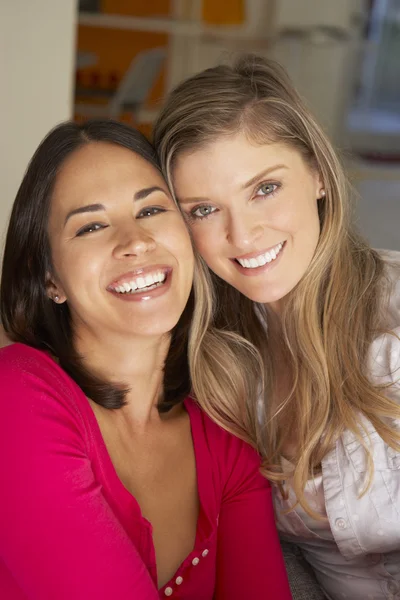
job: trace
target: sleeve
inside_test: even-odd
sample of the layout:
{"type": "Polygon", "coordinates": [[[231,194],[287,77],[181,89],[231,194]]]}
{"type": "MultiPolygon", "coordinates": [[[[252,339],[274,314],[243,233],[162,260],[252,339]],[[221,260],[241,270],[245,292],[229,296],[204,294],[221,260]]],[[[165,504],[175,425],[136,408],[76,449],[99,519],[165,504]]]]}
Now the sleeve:
{"type": "Polygon", "coordinates": [[[390,357],[389,359],[392,388],[389,392],[396,403],[400,404],[400,326],[394,329],[390,337],[390,343],[389,347],[390,357]]]}
{"type": "Polygon", "coordinates": [[[400,406],[400,326],[392,329],[378,337],[372,343],[369,351],[368,362],[368,367],[371,381],[376,385],[385,390],[385,395],[400,406]]]}
{"type": "Polygon", "coordinates": [[[87,450],[86,430],[74,400],[76,392],[67,380],[55,374],[56,366],[39,369],[31,368],[32,361],[7,361],[1,353],[0,360],[1,417],[0,422],[0,555],[13,579],[29,600],[114,600],[157,600],[159,595],[138,553],[103,496],[101,486],[95,480],[87,450]]]}
{"type": "Polygon", "coordinates": [[[217,555],[217,582],[215,600],[241,600],[245,598],[259,598],[265,600],[288,600],[292,599],[282,553],[275,524],[270,485],[260,473],[260,460],[257,454],[246,444],[236,441],[240,451],[234,457],[229,478],[226,483],[219,517],[217,555]]]}

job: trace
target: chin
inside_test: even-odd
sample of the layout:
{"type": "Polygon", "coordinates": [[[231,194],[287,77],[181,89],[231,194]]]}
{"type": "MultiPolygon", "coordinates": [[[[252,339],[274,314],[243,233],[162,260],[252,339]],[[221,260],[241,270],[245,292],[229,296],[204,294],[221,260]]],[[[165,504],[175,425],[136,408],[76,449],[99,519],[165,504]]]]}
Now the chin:
{"type": "Polygon", "coordinates": [[[259,290],[250,290],[239,290],[241,294],[245,296],[252,301],[261,304],[271,304],[278,303],[291,291],[277,291],[273,292],[270,290],[261,289],[259,290]]]}
{"type": "Polygon", "coordinates": [[[172,315],[162,314],[157,318],[136,319],[129,322],[125,321],[123,325],[119,324],[118,329],[123,332],[124,335],[132,336],[133,339],[137,336],[142,337],[162,337],[166,335],[169,335],[176,326],[180,319],[181,315],[172,315]]]}
{"type": "Polygon", "coordinates": [[[163,336],[167,336],[171,334],[171,333],[177,325],[178,321],[173,322],[165,323],[148,327],[144,327],[140,332],[138,332],[140,336],[147,337],[158,337],[162,338],[163,336]]]}
{"type": "Polygon", "coordinates": [[[163,319],[155,326],[150,329],[154,334],[160,334],[158,335],[168,334],[172,332],[179,322],[183,314],[173,316],[171,315],[163,315],[168,318],[163,319]]]}

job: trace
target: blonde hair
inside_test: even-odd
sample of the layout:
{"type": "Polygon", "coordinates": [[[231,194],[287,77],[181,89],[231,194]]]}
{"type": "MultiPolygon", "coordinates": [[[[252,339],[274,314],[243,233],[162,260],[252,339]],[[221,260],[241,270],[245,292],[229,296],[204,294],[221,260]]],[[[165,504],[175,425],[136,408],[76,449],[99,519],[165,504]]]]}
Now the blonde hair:
{"type": "Polygon", "coordinates": [[[263,384],[263,365],[261,357],[254,345],[248,341],[238,332],[219,327],[214,312],[217,305],[210,272],[203,260],[195,251],[195,270],[193,286],[194,294],[194,305],[188,337],[188,362],[194,396],[205,412],[217,423],[238,437],[249,443],[257,450],[261,443],[257,414],[248,398],[257,399],[263,384]]]}
{"type": "MultiPolygon", "coordinates": [[[[373,463],[360,417],[364,415],[373,425],[383,440],[392,447],[400,451],[400,434],[391,426],[390,419],[400,416],[399,407],[385,395],[385,389],[374,386],[368,378],[367,357],[369,347],[382,325],[380,317],[384,299],[381,287],[384,279],[384,265],[379,255],[364,242],[352,226],[348,185],[341,165],[329,141],[293,87],[284,70],[274,62],[252,55],[240,57],[234,66],[221,65],[202,72],[181,83],[169,96],[155,127],[154,139],[166,178],[173,190],[172,174],[177,157],[201,147],[217,138],[242,132],[252,141],[261,144],[276,142],[285,143],[299,151],[309,166],[319,172],[327,195],[319,201],[321,233],[313,259],[298,285],[288,296],[282,317],[282,345],[293,378],[290,394],[277,406],[269,402],[274,384],[273,352],[265,325],[268,320],[268,308],[254,303],[216,276],[211,275],[218,301],[215,323],[218,328],[229,330],[246,337],[262,355],[266,377],[264,412],[264,422],[255,442],[264,457],[264,473],[269,479],[281,482],[293,474],[293,485],[298,501],[311,514],[316,515],[305,501],[304,490],[307,481],[319,467],[322,460],[345,429],[352,430],[368,453],[368,479],[363,494],[372,481],[373,463]],[[293,457],[294,472],[286,473],[280,465],[286,431],[296,431],[299,442],[293,457]]],[[[255,397],[249,399],[250,410],[258,412],[255,397]]]]}

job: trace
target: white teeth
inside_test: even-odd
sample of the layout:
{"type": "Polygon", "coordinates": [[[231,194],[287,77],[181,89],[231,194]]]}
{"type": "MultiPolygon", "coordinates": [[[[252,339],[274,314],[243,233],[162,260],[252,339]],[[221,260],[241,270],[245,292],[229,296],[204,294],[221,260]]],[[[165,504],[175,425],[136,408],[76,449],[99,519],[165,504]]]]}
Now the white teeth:
{"type": "Polygon", "coordinates": [[[145,279],[146,287],[152,285],[156,282],[154,278],[150,275],[149,275],[145,277],[145,279]]]}
{"type": "Polygon", "coordinates": [[[264,265],[276,259],[283,247],[283,243],[279,243],[273,248],[269,251],[261,254],[256,257],[248,259],[236,259],[242,267],[249,268],[256,268],[264,265]]]}
{"type": "Polygon", "coordinates": [[[166,277],[166,273],[160,271],[155,273],[147,275],[143,277],[139,277],[131,281],[123,283],[113,288],[116,292],[121,293],[131,293],[141,289],[151,287],[161,283],[165,281],[166,277]]]}

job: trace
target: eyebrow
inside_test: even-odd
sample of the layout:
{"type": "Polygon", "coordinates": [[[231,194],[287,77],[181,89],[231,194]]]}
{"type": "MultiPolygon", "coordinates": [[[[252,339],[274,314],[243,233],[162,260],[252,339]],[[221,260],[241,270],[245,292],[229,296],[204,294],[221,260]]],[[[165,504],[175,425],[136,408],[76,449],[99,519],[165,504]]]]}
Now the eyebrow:
{"type": "Polygon", "coordinates": [[[136,201],[144,199],[153,193],[159,191],[165,194],[166,196],[166,191],[160,187],[158,186],[153,186],[148,188],[144,188],[135,193],[134,198],[135,202],[136,201]]]}
{"type": "MultiPolygon", "coordinates": [[[[244,190],[255,185],[259,181],[265,177],[270,173],[279,169],[289,169],[286,165],[282,164],[279,164],[269,167],[256,175],[240,187],[244,190]]],[[[179,204],[189,204],[201,201],[201,202],[208,201],[208,199],[204,197],[189,197],[181,200],[179,197],[178,200],[179,204]]]]}
{"type": "MultiPolygon", "coordinates": [[[[70,218],[76,214],[89,213],[101,211],[106,209],[104,205],[98,203],[96,204],[85,205],[72,210],[68,213],[65,219],[64,226],[70,218]]],[[[138,201],[147,198],[151,194],[157,191],[160,191],[166,194],[165,190],[157,186],[153,186],[148,188],[144,188],[140,190],[134,194],[134,201],[138,201]]]]}
{"type": "Polygon", "coordinates": [[[253,186],[261,179],[262,179],[270,173],[279,169],[285,169],[289,168],[286,165],[282,164],[277,164],[266,169],[255,176],[247,182],[242,186],[242,189],[248,189],[248,188],[253,186]]]}
{"type": "Polygon", "coordinates": [[[70,218],[75,215],[78,214],[89,212],[95,212],[103,210],[105,210],[105,206],[101,204],[90,204],[92,205],[87,205],[79,207],[70,211],[66,216],[64,224],[65,225],[70,218]]]}

